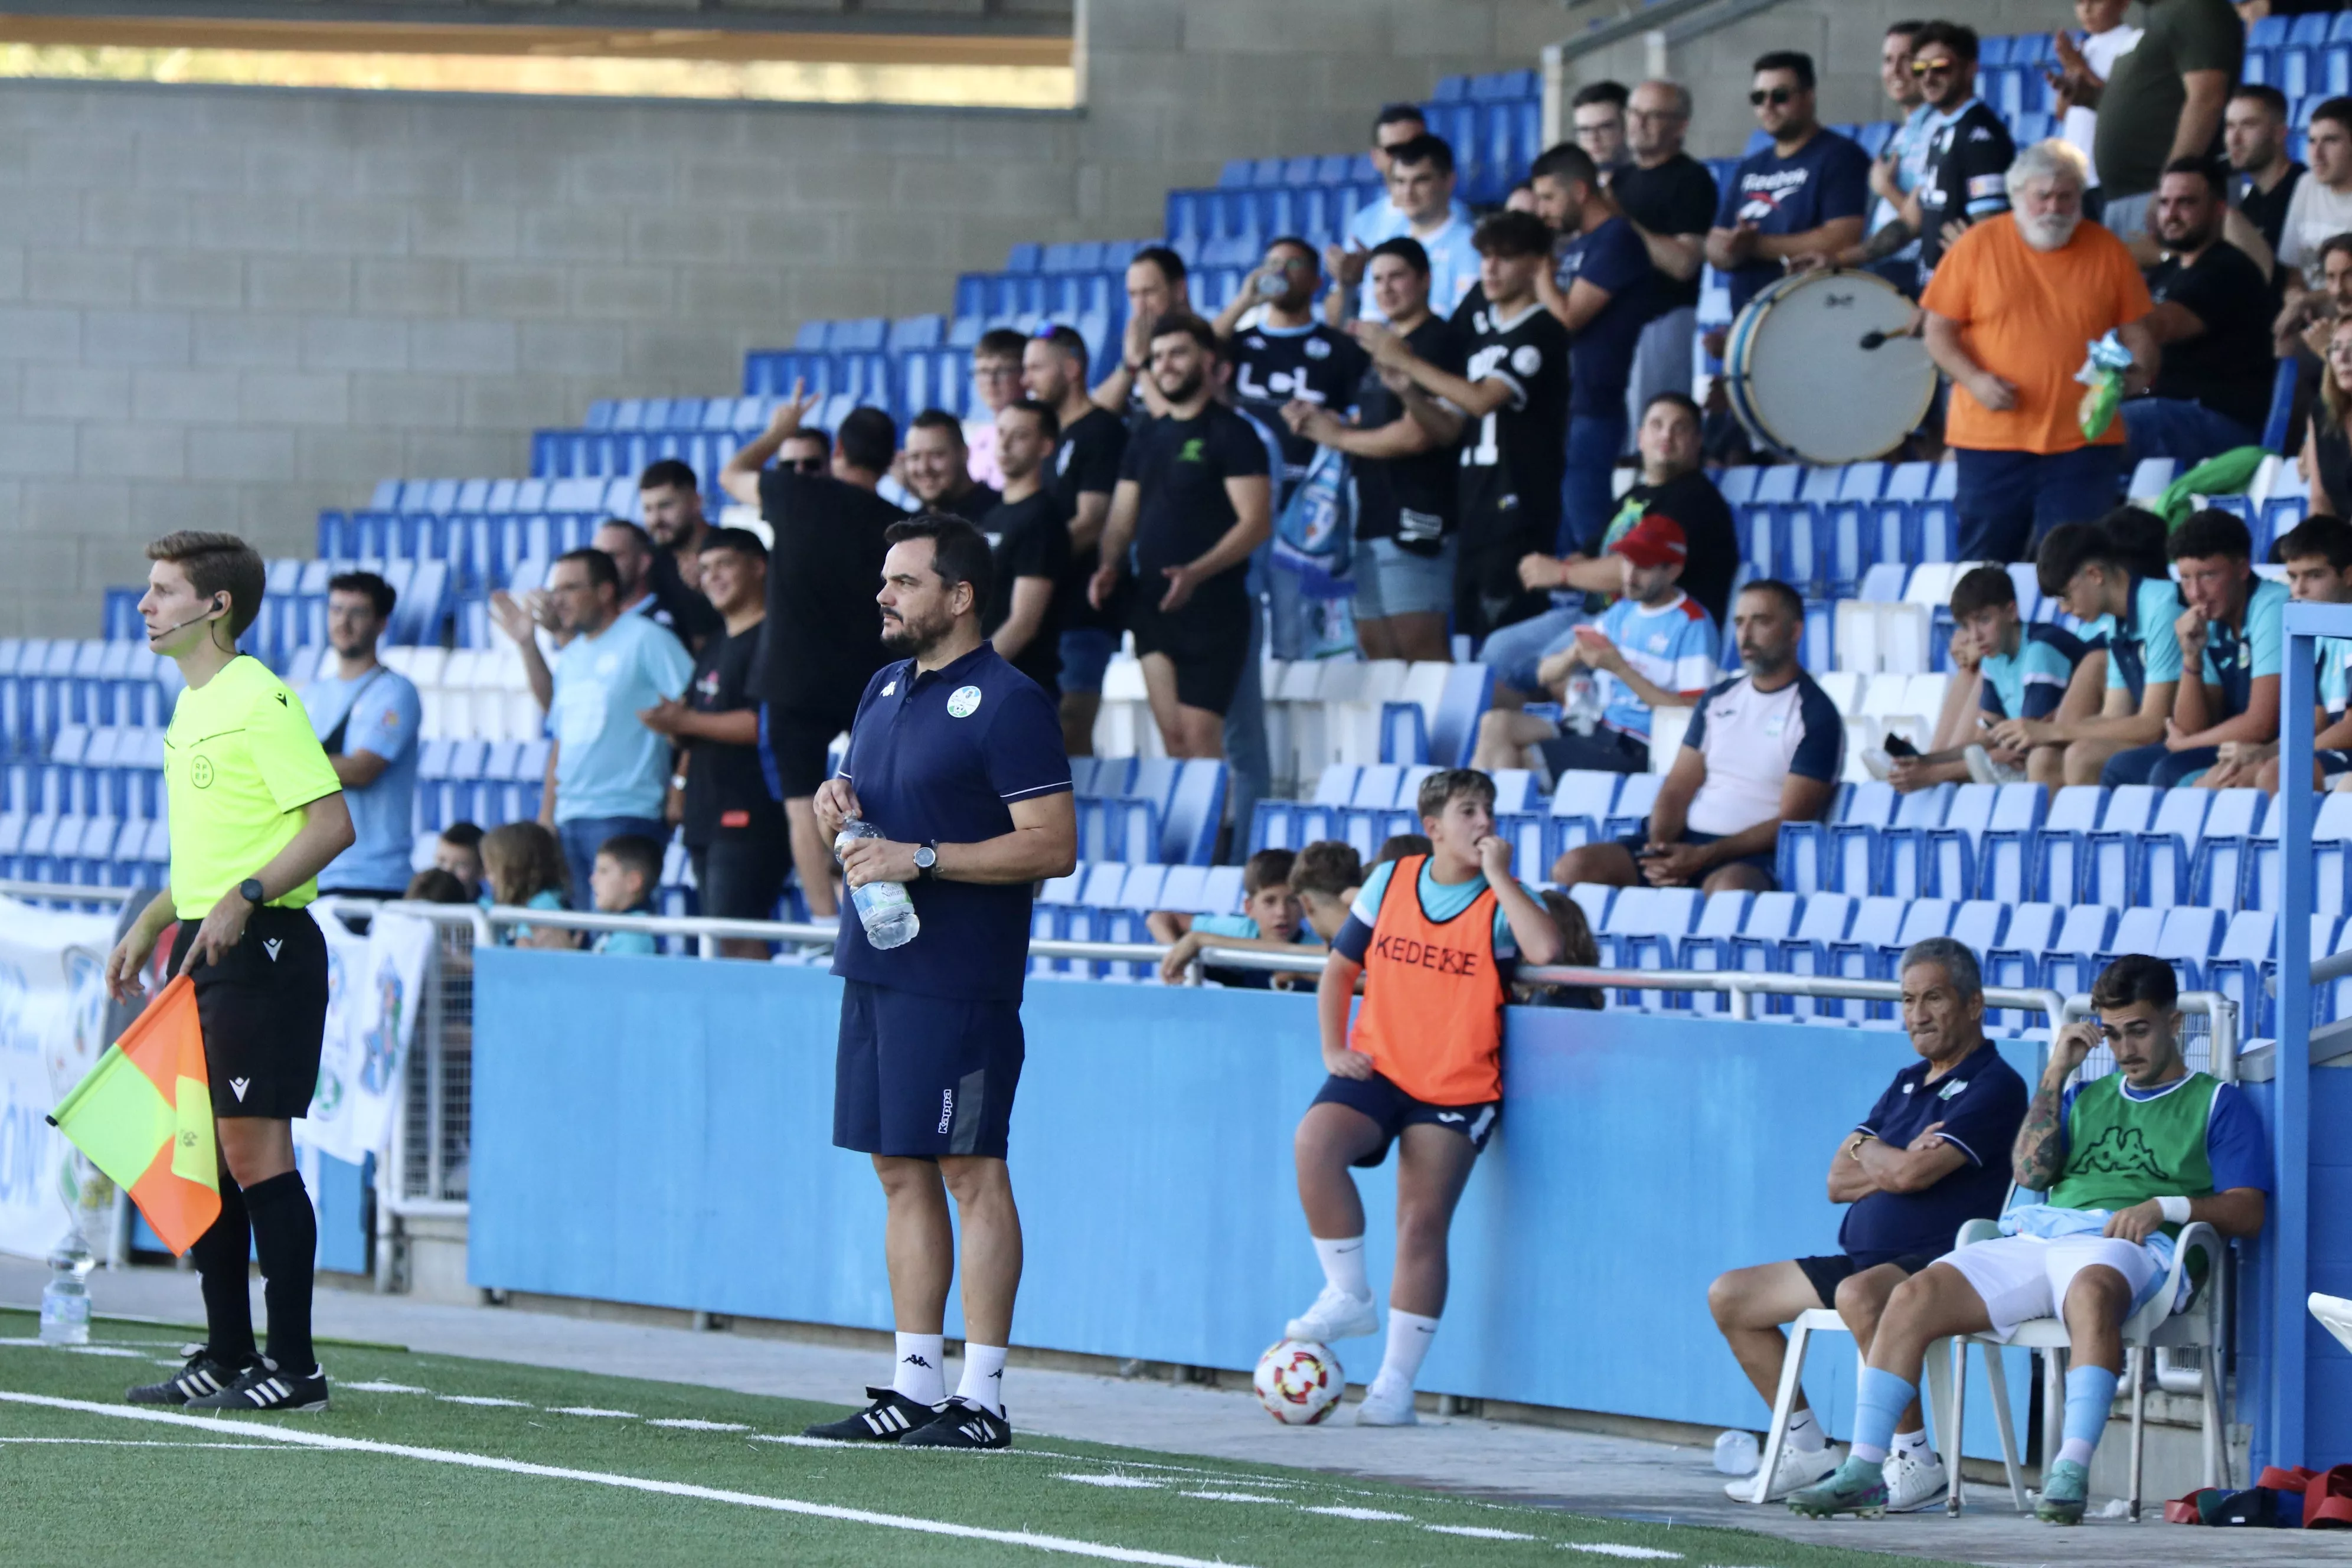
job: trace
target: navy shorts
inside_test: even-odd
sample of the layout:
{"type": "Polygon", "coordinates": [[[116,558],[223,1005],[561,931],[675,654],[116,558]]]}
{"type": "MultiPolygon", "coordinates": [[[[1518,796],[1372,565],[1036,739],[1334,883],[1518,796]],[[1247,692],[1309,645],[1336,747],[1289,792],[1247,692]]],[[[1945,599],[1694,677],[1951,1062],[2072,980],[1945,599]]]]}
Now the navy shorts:
{"type": "MultiPolygon", "coordinates": [[[[1792,1260],[1812,1286],[1822,1307],[1834,1309],[1836,1291],[1843,1280],[1871,1266],[1863,1266],[1853,1255],[1841,1254],[1803,1258],[1792,1260]]],[[[1924,1253],[1916,1255],[1905,1255],[1881,1260],[1895,1264],[1907,1276],[1918,1274],[1935,1261],[1937,1254],[1924,1253]]]]}
{"type": "MultiPolygon", "coordinates": [[[[1760,853],[1719,863],[1714,869],[1735,864],[1750,866],[1758,869],[1777,889],[1777,868],[1775,854],[1760,853]]],[[[1643,830],[1637,834],[1617,840],[1618,844],[1635,858],[1637,873],[1640,866],[1640,851],[1647,847],[1650,838],[1646,818],[1643,830]]],[[[1685,829],[1679,842],[1696,846],[1706,846],[1716,842],[1725,836],[1709,834],[1685,829]]]]}
{"type": "Polygon", "coordinates": [[[834,1142],[838,1147],[885,1156],[936,1159],[946,1154],[1005,1158],[1011,1111],[1024,1057],[1024,1038],[1017,1003],[934,997],[851,980],[845,983],[837,1050],[834,1142]]]}
{"type": "Polygon", "coordinates": [[[1379,1147],[1352,1163],[1368,1169],[1383,1163],[1391,1145],[1407,1126],[1423,1122],[1442,1126],[1467,1137],[1475,1152],[1482,1152],[1499,1121],[1500,1100],[1457,1106],[1436,1105],[1416,1100],[1377,1071],[1365,1080],[1330,1075],[1312,1103],[1341,1105],[1365,1115],[1380,1127],[1382,1136],[1379,1147]]]}
{"type": "Polygon", "coordinates": [[[2313,754],[2321,777],[2330,779],[2352,770],[2352,752],[2341,750],[2316,750],[2313,754]]]}

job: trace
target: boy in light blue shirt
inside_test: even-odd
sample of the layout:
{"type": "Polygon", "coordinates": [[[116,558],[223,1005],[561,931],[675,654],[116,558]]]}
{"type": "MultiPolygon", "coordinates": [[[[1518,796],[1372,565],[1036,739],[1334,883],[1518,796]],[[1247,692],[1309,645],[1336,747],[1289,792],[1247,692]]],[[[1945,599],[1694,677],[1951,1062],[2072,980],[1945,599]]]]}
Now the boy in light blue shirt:
{"type": "Polygon", "coordinates": [[[2284,643],[2281,612],[2289,596],[2285,585],[2252,574],[2252,536],[2242,519],[2210,508],[2193,514],[2171,531],[2166,544],[2186,606],[2173,624],[2179,683],[2163,739],[2114,756],[2104,766],[2101,782],[2107,786],[2144,783],[2161,789],[2196,783],[2219,758],[2219,746],[2227,743],[2268,744],[2277,740],[2284,643]],[[2192,662],[2200,678],[2185,678],[2192,662]]]}
{"type": "MultiPolygon", "coordinates": [[[[1211,937],[1239,939],[1255,947],[1321,946],[1311,931],[1301,934],[1301,904],[1289,884],[1297,856],[1288,849],[1268,848],[1253,853],[1244,866],[1244,909],[1243,913],[1192,915],[1176,911],[1154,911],[1147,917],[1147,928],[1155,940],[1172,945],[1162,962],[1162,975],[1177,984],[1211,937]]],[[[1244,988],[1268,988],[1274,977],[1269,971],[1212,968],[1211,973],[1219,983],[1244,988]]]]}
{"type": "MultiPolygon", "coordinates": [[[[2279,539],[2272,553],[2285,569],[2289,594],[2295,602],[2352,604],[2352,525],[2328,515],[2313,516],[2279,539]]],[[[2337,778],[2352,772],[2352,638],[2315,638],[2314,786],[2325,790],[2337,778]]],[[[2278,743],[2263,746],[2241,742],[2226,746],[2202,782],[2211,787],[2252,784],[2274,795],[2279,780],[2278,743]]]]}
{"type": "MultiPolygon", "coordinates": [[[[654,914],[652,894],[659,881],[663,855],[659,844],[638,835],[621,835],[606,840],[596,852],[591,880],[595,910],[605,913],[654,914]]],[[[653,956],[659,951],[653,934],[643,931],[608,931],[595,933],[590,947],[594,952],[653,956]]]]}

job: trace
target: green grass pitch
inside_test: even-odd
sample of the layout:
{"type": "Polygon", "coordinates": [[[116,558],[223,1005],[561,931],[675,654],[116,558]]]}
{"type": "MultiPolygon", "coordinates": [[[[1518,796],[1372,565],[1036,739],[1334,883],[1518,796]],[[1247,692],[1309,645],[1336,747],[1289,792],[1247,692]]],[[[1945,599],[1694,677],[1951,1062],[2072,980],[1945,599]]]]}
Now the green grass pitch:
{"type": "Polygon", "coordinates": [[[181,1331],[101,1320],[87,1351],[40,1348],[32,1314],[0,1310],[0,1498],[6,1498],[8,1560],[25,1563],[139,1564],[225,1552],[240,1564],[712,1563],[978,1565],[1099,1562],[1367,1568],[1430,1563],[1482,1568],[1616,1561],[1747,1568],[1885,1568],[1888,1556],[1801,1545],[1740,1531],[1611,1521],[1296,1470],[1031,1436],[1005,1454],[931,1453],[797,1441],[804,1424],[839,1413],[832,1407],[691,1386],[384,1350],[329,1349],[333,1408],[322,1415],[139,1420],[122,1417],[121,1390],[179,1364],[181,1331]],[[289,1443],[271,1431],[328,1438],[336,1446],[289,1443]]]}

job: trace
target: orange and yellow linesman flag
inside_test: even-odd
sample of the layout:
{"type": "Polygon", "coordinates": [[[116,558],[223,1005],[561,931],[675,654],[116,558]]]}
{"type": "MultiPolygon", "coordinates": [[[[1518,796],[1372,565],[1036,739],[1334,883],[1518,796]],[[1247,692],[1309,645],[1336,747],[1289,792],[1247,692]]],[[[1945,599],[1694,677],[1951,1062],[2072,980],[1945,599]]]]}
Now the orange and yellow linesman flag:
{"type": "Polygon", "coordinates": [[[47,1119],[101,1171],[127,1191],[157,1236],[175,1255],[183,1253],[215,1222],[221,1209],[213,1112],[197,1005],[191,980],[184,974],[173,978],[47,1119]]]}

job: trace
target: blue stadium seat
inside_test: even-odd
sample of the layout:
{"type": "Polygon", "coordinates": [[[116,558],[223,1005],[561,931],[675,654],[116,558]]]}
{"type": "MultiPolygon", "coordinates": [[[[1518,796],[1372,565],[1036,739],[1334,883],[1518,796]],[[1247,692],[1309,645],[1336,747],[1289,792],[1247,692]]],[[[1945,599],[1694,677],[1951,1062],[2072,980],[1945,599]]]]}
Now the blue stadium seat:
{"type": "MultiPolygon", "coordinates": [[[[1772,968],[1779,972],[1804,975],[1831,973],[1829,952],[1832,944],[1844,942],[1858,900],[1852,895],[1831,892],[1806,897],[1795,930],[1776,943],[1772,968]]],[[[1771,1012],[1793,1012],[1801,1016],[1815,1016],[1816,1004],[1808,998],[1773,998],[1771,1012]]],[[[1843,1016],[1842,1010],[1822,1016],[1843,1016]]]]}

